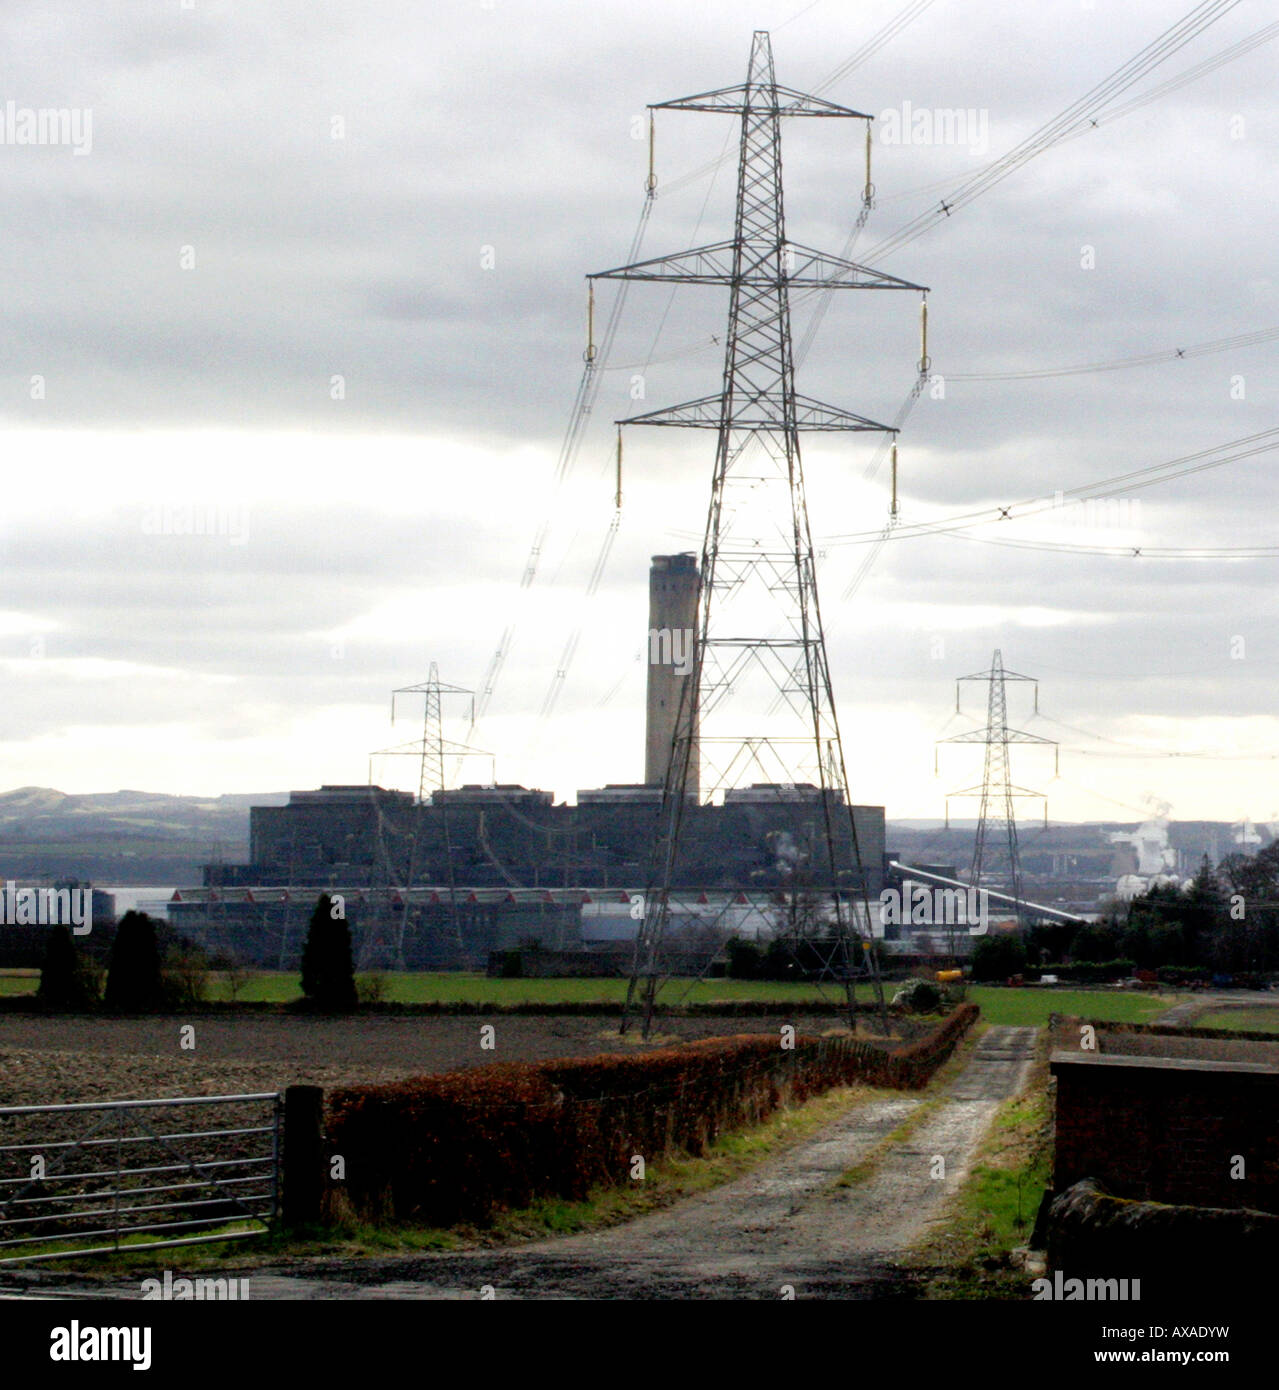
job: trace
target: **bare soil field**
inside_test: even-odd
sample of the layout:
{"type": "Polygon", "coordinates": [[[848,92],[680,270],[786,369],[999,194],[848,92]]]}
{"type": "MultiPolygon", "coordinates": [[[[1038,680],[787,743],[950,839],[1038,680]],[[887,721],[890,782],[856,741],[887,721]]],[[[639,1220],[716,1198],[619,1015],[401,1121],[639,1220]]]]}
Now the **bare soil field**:
{"type": "MultiPolygon", "coordinates": [[[[599,1016],[545,1015],[311,1018],[294,1016],[92,1018],[11,1014],[0,1016],[0,1106],[279,1090],[296,1083],[332,1088],[506,1061],[529,1061],[641,1050],[643,1043],[618,1039],[615,1021],[599,1016]],[[495,1049],[481,1050],[481,1027],[495,1028],[495,1049]],[[194,1049],[183,1050],[181,1028],[194,1026],[194,1049]]],[[[681,1018],[664,1021],[651,1046],[737,1033],[776,1033],[785,1021],[802,1033],[827,1034],[837,1022],[830,1014],[792,1017],[681,1018]]]]}

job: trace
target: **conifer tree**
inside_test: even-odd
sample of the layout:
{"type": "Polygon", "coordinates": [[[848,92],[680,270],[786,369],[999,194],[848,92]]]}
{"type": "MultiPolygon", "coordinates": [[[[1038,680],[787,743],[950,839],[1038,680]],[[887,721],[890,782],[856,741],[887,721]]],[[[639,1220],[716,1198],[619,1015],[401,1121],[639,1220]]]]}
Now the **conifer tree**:
{"type": "Polygon", "coordinates": [[[58,924],[52,928],[46,945],[37,997],[42,1003],[51,1008],[83,1011],[89,1009],[96,1000],[88,973],[67,926],[58,924]]]}
{"type": "Polygon", "coordinates": [[[320,896],[312,913],[302,956],[302,988],[304,996],[318,1009],[335,1012],[353,1010],[357,1003],[350,933],[341,901],[325,893],[320,896]]]}
{"type": "Polygon", "coordinates": [[[162,1008],[164,1004],[164,988],[161,970],[161,959],[155,923],[148,915],[131,909],[120,920],[111,952],[104,1001],[108,1009],[129,1012],[141,1012],[162,1008]]]}

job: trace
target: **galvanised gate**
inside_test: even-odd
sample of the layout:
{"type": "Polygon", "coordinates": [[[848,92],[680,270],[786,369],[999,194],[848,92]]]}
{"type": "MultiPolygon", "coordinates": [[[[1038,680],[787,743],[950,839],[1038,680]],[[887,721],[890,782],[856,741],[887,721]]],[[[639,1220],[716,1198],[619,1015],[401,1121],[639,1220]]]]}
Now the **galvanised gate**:
{"type": "Polygon", "coordinates": [[[282,1099],[277,1092],[52,1105],[0,1107],[0,1266],[130,1249],[188,1245],[263,1235],[273,1227],[279,1213],[282,1099]]]}

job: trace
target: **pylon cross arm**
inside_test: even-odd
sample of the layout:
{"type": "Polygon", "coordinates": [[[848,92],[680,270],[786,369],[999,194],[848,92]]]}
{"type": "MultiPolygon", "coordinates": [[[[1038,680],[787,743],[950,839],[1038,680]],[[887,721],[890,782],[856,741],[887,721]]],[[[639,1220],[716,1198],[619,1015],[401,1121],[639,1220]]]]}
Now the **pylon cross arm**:
{"type": "Polygon", "coordinates": [[[936,742],[943,743],[983,744],[1005,742],[1055,745],[1057,741],[1015,729],[994,730],[983,728],[947,737],[936,742]]]}
{"type": "Polygon", "coordinates": [[[649,110],[685,110],[773,116],[837,117],[872,120],[874,116],[774,83],[765,84],[749,83],[731,86],[650,105],[649,110]]]}
{"type": "Polygon", "coordinates": [[[587,275],[587,280],[618,279],[773,288],[785,285],[797,289],[900,289],[927,292],[928,287],[896,277],[859,263],[796,243],[745,241],[742,249],[749,252],[740,264],[735,261],[736,242],[729,240],[686,250],[587,275]]]}
{"type": "MultiPolygon", "coordinates": [[[[993,792],[980,785],[961,790],[948,792],[946,796],[950,798],[963,797],[980,797],[984,795],[990,795],[997,798],[1004,795],[1005,791],[1002,785],[993,792]]],[[[1007,794],[1014,797],[1046,800],[1045,793],[1023,788],[1009,784],[1007,788],[1007,794]]]]}
{"type": "MultiPolygon", "coordinates": [[[[734,429],[751,430],[783,430],[789,428],[807,431],[863,431],[896,433],[893,427],[795,393],[788,398],[793,414],[788,418],[788,399],[784,392],[769,391],[757,393],[751,401],[733,411],[731,424],[734,429]]],[[[720,429],[724,422],[724,398],[722,393],[615,421],[620,425],[647,425],[720,429]]]]}

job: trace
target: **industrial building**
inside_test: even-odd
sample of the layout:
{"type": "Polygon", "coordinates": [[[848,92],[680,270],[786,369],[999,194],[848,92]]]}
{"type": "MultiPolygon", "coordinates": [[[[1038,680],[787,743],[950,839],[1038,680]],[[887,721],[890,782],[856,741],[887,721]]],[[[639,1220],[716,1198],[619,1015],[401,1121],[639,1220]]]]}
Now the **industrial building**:
{"type": "MultiPolygon", "coordinates": [[[[409,794],[368,786],[330,786],[292,793],[288,805],[251,808],[251,863],[208,867],[203,888],[180,893],[168,911],[185,935],[261,964],[291,969],[297,962],[307,917],[320,890],[342,893],[358,952],[371,959],[381,954],[365,950],[370,919],[378,910],[411,908],[403,959],[408,968],[480,967],[490,952],[533,939],[560,950],[632,936],[628,907],[647,886],[661,790],[640,785],[582,790],[574,804],[555,803],[550,792],[516,786],[463,786],[418,805],[409,794]]],[[[722,805],[689,806],[686,853],[679,886],[703,907],[749,893],[753,922],[760,904],[802,888],[805,864],[819,844],[823,820],[818,789],[798,786],[783,803],[760,787],[729,794],[722,805]]],[[[852,808],[865,875],[847,874],[848,893],[877,896],[883,883],[884,823],[882,807],[852,808]]],[[[846,817],[839,817],[847,862],[853,862],[846,817]]]]}
{"type": "MultiPolygon", "coordinates": [[[[578,790],[575,803],[556,802],[550,791],[507,784],[438,789],[420,803],[409,793],[369,785],[330,785],[292,792],[287,805],[251,808],[249,864],[208,866],[204,886],[178,893],[168,915],[185,935],[259,965],[295,968],[311,910],[320,891],[340,893],[361,964],[415,968],[480,968],[491,952],[534,940],[556,950],[625,948],[635,932],[634,905],[649,885],[670,752],[678,725],[696,737],[696,715],[683,691],[693,669],[699,575],[695,556],[653,556],[650,574],[644,782],[578,790]]],[[[766,934],[774,917],[801,898],[808,871],[825,851],[825,796],[842,808],[843,794],[801,783],[734,787],[717,804],[701,804],[688,790],[679,871],[671,886],[682,894],[677,926],[692,935],[766,934]]],[[[855,806],[856,854],[846,813],[831,818],[848,898],[877,897],[884,882],[884,808],[855,806]]]]}

